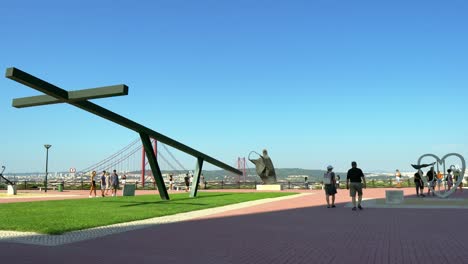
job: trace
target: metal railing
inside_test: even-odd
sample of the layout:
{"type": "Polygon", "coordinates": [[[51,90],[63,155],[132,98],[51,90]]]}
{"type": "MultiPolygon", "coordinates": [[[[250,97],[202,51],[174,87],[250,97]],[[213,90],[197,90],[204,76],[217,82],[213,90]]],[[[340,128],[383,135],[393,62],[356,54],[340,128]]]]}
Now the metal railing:
{"type": "MultiPolygon", "coordinates": [[[[208,190],[225,189],[256,189],[256,185],[263,183],[259,181],[206,181],[204,182],[200,182],[199,188],[208,190]]],[[[300,190],[311,189],[322,189],[323,183],[318,181],[310,181],[306,182],[302,181],[280,181],[277,183],[282,185],[283,189],[288,190],[292,190],[296,189],[300,190]]],[[[89,190],[92,184],[87,180],[67,181],[53,180],[48,182],[48,186],[53,187],[63,184],[64,190],[89,190]]],[[[13,181],[16,185],[18,190],[36,190],[43,189],[45,185],[43,181],[33,181],[23,180],[21,181],[13,181]]],[[[367,188],[383,188],[396,187],[396,181],[392,179],[385,180],[367,179],[367,188]]],[[[153,190],[157,189],[155,184],[152,182],[147,182],[143,185],[138,181],[127,180],[127,183],[135,184],[137,189],[153,190]]],[[[400,187],[415,187],[415,185],[412,178],[400,181],[400,187]]],[[[176,189],[185,189],[185,182],[177,182],[172,186],[176,189]]],[[[0,182],[0,189],[6,190],[7,186],[5,182],[0,182]]],[[[339,187],[343,190],[346,186],[345,182],[341,181],[339,187]]],[[[97,182],[97,189],[101,188],[99,182],[97,182]]],[[[166,182],[166,187],[169,188],[169,182],[166,182]]]]}

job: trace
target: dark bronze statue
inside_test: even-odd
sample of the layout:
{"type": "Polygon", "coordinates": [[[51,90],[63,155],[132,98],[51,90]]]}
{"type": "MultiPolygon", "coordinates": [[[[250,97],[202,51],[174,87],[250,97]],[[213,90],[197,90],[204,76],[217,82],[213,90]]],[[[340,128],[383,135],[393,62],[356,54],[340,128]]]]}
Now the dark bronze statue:
{"type": "Polygon", "coordinates": [[[254,163],[256,167],[256,171],[259,177],[260,177],[264,184],[274,184],[277,182],[276,177],[275,170],[272,162],[269,156],[268,157],[267,149],[263,150],[263,155],[261,155],[253,150],[249,155],[249,159],[252,163],[254,163]],[[261,157],[257,158],[259,159],[250,159],[250,154],[254,153],[261,157]]]}
{"type": "Polygon", "coordinates": [[[6,178],[3,176],[3,173],[5,169],[5,166],[2,166],[2,172],[0,172],[0,179],[4,179],[7,183],[7,184],[11,185],[15,185],[16,184],[10,181],[6,178]]]}

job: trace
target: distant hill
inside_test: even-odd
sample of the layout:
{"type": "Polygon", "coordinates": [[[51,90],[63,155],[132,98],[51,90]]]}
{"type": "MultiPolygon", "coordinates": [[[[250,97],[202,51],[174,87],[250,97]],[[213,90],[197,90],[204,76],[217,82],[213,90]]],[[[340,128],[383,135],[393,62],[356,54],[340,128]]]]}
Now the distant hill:
{"type": "MultiPolygon", "coordinates": [[[[308,177],[308,181],[314,182],[315,181],[321,181],[325,170],[304,169],[296,168],[275,168],[276,174],[278,180],[304,181],[304,177],[308,177]]],[[[207,181],[219,181],[223,180],[232,181],[237,181],[240,177],[224,170],[204,170],[203,173],[204,176],[207,181]]],[[[255,169],[251,169],[247,171],[247,175],[246,180],[249,181],[261,180],[256,174],[255,169]]],[[[382,174],[372,173],[372,174],[364,172],[366,176],[381,180],[389,178],[389,174],[382,174]]],[[[341,180],[345,180],[346,178],[347,172],[335,172],[335,174],[340,176],[341,180]]],[[[165,173],[172,173],[170,172],[162,172],[165,173]]]]}
{"type": "MultiPolygon", "coordinates": [[[[312,170],[296,168],[276,168],[275,170],[278,180],[304,181],[304,177],[308,177],[308,181],[318,181],[322,178],[325,171],[323,170],[312,170]]],[[[238,176],[224,170],[204,170],[203,174],[206,180],[209,181],[232,180],[235,181],[238,179],[238,176]]],[[[251,169],[247,171],[247,181],[261,180],[256,174],[255,170],[251,169]]],[[[347,173],[335,172],[337,175],[341,175],[342,180],[345,174],[347,173]]]]}
{"type": "MultiPolygon", "coordinates": [[[[278,180],[303,181],[306,176],[310,182],[321,181],[325,170],[304,169],[298,168],[275,168],[276,174],[278,180]]],[[[239,180],[239,176],[224,170],[202,170],[206,181],[219,181],[223,180],[233,182],[239,180]]],[[[37,173],[20,173],[8,174],[4,175],[13,179],[23,180],[28,179],[41,179],[45,173],[37,173]]],[[[371,177],[375,179],[387,179],[391,177],[391,173],[365,173],[367,177],[371,177]]],[[[247,169],[246,181],[260,181],[260,177],[257,176],[255,170],[251,168],[252,169],[247,169]]],[[[172,174],[181,177],[188,171],[175,171],[163,170],[162,175],[172,174]]],[[[132,177],[138,178],[142,171],[131,171],[126,174],[135,175],[132,177]]],[[[341,180],[345,180],[347,172],[335,172],[336,175],[340,175],[341,180]]],[[[58,172],[58,177],[62,177],[62,175],[68,175],[68,172],[58,172]]],[[[151,171],[147,169],[146,175],[151,175],[151,171]]],[[[48,176],[53,179],[56,173],[48,176]]],[[[241,178],[242,182],[245,179],[241,178]]]]}

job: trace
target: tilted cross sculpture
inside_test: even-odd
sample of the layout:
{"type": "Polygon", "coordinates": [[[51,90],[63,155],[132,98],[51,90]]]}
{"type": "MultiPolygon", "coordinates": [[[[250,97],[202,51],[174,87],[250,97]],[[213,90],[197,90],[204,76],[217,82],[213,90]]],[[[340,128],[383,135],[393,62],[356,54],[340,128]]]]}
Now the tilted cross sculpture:
{"type": "Polygon", "coordinates": [[[60,103],[67,103],[111,121],[134,131],[139,134],[159,192],[161,199],[165,200],[169,200],[169,196],[152,146],[150,138],[154,138],[163,143],[193,156],[197,158],[194,178],[191,188],[190,197],[196,197],[202,169],[203,163],[205,161],[221,168],[242,176],[242,172],[222,162],[194,149],[168,137],[131,120],[93,103],[87,100],[92,99],[116,96],[128,95],[128,87],[124,84],[119,85],[88,89],[73,91],[67,91],[40,79],[16,68],[13,67],[6,70],[6,77],[44,93],[44,95],[13,99],[13,107],[19,108],[44,105],[60,103]]]}

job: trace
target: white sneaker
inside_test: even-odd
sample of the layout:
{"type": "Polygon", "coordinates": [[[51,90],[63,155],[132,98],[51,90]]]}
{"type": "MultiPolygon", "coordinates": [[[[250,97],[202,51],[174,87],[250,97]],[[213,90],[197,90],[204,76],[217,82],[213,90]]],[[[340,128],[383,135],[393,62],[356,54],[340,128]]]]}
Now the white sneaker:
{"type": "Polygon", "coordinates": [[[91,194],[90,196],[89,194],[89,198],[92,198],[91,194]]]}

